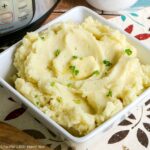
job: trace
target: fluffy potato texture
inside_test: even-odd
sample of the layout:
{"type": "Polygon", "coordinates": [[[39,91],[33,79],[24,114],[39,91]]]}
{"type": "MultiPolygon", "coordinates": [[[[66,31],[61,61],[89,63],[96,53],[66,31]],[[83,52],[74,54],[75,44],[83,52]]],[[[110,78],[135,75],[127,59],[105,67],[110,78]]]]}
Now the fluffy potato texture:
{"type": "Polygon", "coordinates": [[[87,17],[84,22],[79,24],[71,22],[60,23],[40,33],[31,32],[24,37],[21,45],[16,50],[14,61],[14,65],[17,69],[16,78],[14,82],[16,89],[32,102],[35,105],[48,116],[54,120],[73,135],[78,136],[83,136],[87,134],[98,126],[121,110],[130,103],[147,88],[150,86],[150,66],[141,64],[137,56],[137,51],[120,32],[98,22],[91,17],[87,17]]]}

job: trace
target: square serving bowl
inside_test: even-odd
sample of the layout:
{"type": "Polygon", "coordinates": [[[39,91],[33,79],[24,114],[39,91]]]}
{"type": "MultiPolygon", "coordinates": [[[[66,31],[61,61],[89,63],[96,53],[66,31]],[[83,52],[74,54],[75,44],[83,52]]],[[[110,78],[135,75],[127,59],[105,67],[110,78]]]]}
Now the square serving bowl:
{"type": "MultiPolygon", "coordinates": [[[[150,95],[150,89],[145,90],[142,94],[129,105],[126,107],[120,112],[101,125],[85,136],[83,137],[76,137],[72,135],[62,127],[59,125],[57,123],[47,116],[22,95],[13,87],[9,81],[9,80],[15,71],[13,64],[14,53],[16,48],[19,43],[16,43],[16,44],[12,46],[5,51],[0,54],[0,84],[2,84],[5,88],[11,92],[17,97],[18,97],[18,102],[22,103],[27,107],[31,114],[32,114],[46,126],[51,130],[52,130],[57,134],[66,139],[72,144],[74,145],[78,145],[87,143],[91,143],[95,140],[100,136],[101,136],[101,133],[106,131],[107,129],[111,127],[114,122],[122,120],[126,115],[130,113],[131,110],[141,102],[148,96],[150,95]]],[[[134,45],[137,48],[138,52],[138,57],[143,64],[150,64],[150,50],[139,42],[139,41],[114,25],[93,11],[85,7],[83,7],[79,6],[72,9],[66,13],[54,20],[43,26],[38,30],[35,32],[39,32],[46,29],[51,26],[59,22],[62,22],[70,20],[74,21],[79,23],[83,21],[85,17],[91,16],[99,21],[103,24],[110,26],[112,28],[117,29],[126,36],[128,41],[134,45]]]]}

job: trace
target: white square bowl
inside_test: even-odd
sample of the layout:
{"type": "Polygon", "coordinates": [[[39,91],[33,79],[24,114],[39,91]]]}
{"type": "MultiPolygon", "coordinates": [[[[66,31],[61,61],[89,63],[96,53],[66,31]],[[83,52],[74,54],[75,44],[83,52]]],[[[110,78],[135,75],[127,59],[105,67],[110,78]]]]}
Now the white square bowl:
{"type": "MultiPolygon", "coordinates": [[[[18,102],[23,103],[34,116],[50,129],[54,131],[55,133],[60,135],[72,144],[78,145],[87,143],[91,143],[95,141],[100,135],[101,137],[101,133],[106,131],[107,129],[111,127],[114,122],[122,120],[127,114],[129,114],[133,107],[137,106],[139,103],[143,101],[146,97],[150,95],[150,89],[145,90],[140,96],[129,105],[123,109],[123,110],[107,121],[101,125],[85,136],[83,137],[76,137],[72,135],[62,127],[59,125],[57,123],[47,116],[34,105],[27,99],[22,95],[10,84],[9,80],[15,71],[15,67],[14,69],[13,64],[14,53],[18,43],[17,43],[5,51],[0,54],[0,82],[2,85],[16,96],[18,97],[18,102]]],[[[139,42],[138,40],[132,37],[128,34],[114,25],[109,22],[99,15],[88,8],[79,6],[72,9],[66,13],[54,20],[45,25],[35,32],[39,32],[46,29],[51,26],[59,22],[63,22],[65,21],[72,20],[79,23],[83,21],[87,16],[91,16],[99,21],[103,24],[110,26],[112,28],[117,29],[127,37],[128,41],[134,45],[137,48],[138,52],[138,57],[142,63],[146,64],[150,64],[150,50],[139,42]]]]}

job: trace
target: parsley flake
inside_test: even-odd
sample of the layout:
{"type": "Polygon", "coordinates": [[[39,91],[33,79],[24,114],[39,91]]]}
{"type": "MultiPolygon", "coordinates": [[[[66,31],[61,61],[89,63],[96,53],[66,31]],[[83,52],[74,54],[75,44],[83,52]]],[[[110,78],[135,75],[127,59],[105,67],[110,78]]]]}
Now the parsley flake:
{"type": "Polygon", "coordinates": [[[73,72],[75,70],[75,66],[71,66],[69,67],[73,72]]]}
{"type": "Polygon", "coordinates": [[[55,82],[51,82],[51,86],[54,87],[55,86],[55,82]]]}
{"type": "Polygon", "coordinates": [[[60,49],[57,49],[54,54],[55,54],[56,57],[59,56],[60,52],[61,52],[60,49]]]}
{"type": "Polygon", "coordinates": [[[57,97],[57,101],[60,103],[64,102],[63,101],[62,97],[57,97]]]}
{"type": "Polygon", "coordinates": [[[103,63],[106,64],[104,65],[108,67],[112,65],[113,64],[109,61],[108,60],[104,60],[103,63]]]}
{"type": "Polygon", "coordinates": [[[92,75],[99,75],[101,73],[97,70],[95,70],[92,75]]]}
{"type": "Polygon", "coordinates": [[[80,104],[81,102],[81,100],[80,99],[76,99],[73,101],[77,104],[80,104]]]}
{"type": "Polygon", "coordinates": [[[78,57],[74,55],[75,56],[72,56],[73,59],[77,59],[78,57]]]}
{"type": "Polygon", "coordinates": [[[71,66],[69,67],[73,75],[75,75],[75,76],[79,74],[79,70],[77,70],[75,66],[71,66]]]}
{"type": "Polygon", "coordinates": [[[112,97],[112,92],[113,91],[109,90],[106,96],[108,97],[112,97]]]}
{"type": "Polygon", "coordinates": [[[72,83],[68,83],[67,85],[68,87],[72,87],[72,83]]]}
{"type": "Polygon", "coordinates": [[[18,47],[21,47],[23,44],[22,40],[18,45],[18,47]]]}
{"type": "Polygon", "coordinates": [[[79,70],[75,70],[74,73],[74,75],[78,75],[79,74],[79,70]]]}
{"type": "Polygon", "coordinates": [[[33,96],[36,98],[38,98],[38,95],[33,96]]]}
{"type": "Polygon", "coordinates": [[[36,105],[39,106],[41,104],[38,102],[36,102],[36,105]]]}
{"type": "Polygon", "coordinates": [[[39,37],[43,40],[45,40],[45,37],[43,36],[39,37]]]}
{"type": "Polygon", "coordinates": [[[125,49],[125,53],[129,56],[133,54],[132,53],[131,49],[125,49]]]}

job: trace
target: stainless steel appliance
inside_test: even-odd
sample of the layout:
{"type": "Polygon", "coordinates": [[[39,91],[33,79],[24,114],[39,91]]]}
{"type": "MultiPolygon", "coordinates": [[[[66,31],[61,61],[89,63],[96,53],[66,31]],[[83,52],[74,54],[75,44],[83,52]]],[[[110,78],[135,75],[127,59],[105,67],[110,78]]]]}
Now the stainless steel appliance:
{"type": "Polygon", "coordinates": [[[38,28],[41,24],[46,18],[52,10],[55,7],[59,0],[0,0],[0,45],[10,38],[13,39],[18,39],[18,37],[23,35],[28,31],[34,30],[34,29],[38,28]]]}

